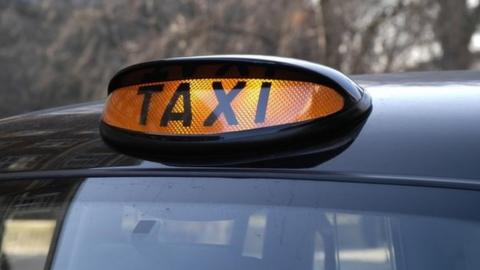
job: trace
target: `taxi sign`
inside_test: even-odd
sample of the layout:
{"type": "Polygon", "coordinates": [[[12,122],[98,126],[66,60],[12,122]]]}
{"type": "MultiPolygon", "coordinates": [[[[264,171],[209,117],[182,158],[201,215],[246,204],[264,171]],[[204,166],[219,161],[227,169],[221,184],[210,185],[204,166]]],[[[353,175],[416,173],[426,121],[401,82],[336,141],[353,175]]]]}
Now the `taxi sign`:
{"type": "Polygon", "coordinates": [[[371,106],[370,98],[359,86],[339,72],[323,66],[300,60],[260,56],[211,56],[207,57],[175,58],[145,63],[126,68],[113,77],[109,85],[108,94],[101,123],[101,134],[107,141],[121,145],[164,150],[176,145],[184,145],[186,149],[191,149],[199,144],[203,146],[219,144],[223,147],[238,144],[243,145],[262,142],[266,143],[310,137],[324,138],[335,135],[337,130],[346,129],[367,113],[371,106]]]}
{"type": "Polygon", "coordinates": [[[211,78],[164,81],[122,87],[111,93],[107,101],[103,121],[109,125],[147,134],[160,135],[203,135],[218,134],[262,128],[304,122],[309,120],[322,118],[340,111],[344,106],[344,98],[332,88],[309,82],[304,82],[285,80],[222,78],[211,78]],[[295,93],[285,93],[290,90],[295,93]]]}

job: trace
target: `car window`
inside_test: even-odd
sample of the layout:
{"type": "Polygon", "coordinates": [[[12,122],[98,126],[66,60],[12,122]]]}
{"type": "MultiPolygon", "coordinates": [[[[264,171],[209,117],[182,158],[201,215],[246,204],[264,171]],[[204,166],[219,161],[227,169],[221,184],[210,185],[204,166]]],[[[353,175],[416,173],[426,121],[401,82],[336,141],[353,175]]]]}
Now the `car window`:
{"type": "Polygon", "coordinates": [[[170,270],[205,269],[294,269],[299,270],[374,269],[479,269],[480,231],[480,212],[474,206],[480,203],[479,192],[437,188],[306,181],[253,179],[247,180],[187,178],[132,178],[104,179],[99,178],[85,180],[71,204],[57,243],[52,266],[56,270],[97,269],[166,269],[170,270]]]}
{"type": "Polygon", "coordinates": [[[61,228],[61,224],[69,203],[75,192],[80,182],[72,179],[68,181],[35,180],[31,181],[1,181],[0,186],[0,264],[0,270],[23,270],[44,269],[51,257],[58,234],[61,228]]]}

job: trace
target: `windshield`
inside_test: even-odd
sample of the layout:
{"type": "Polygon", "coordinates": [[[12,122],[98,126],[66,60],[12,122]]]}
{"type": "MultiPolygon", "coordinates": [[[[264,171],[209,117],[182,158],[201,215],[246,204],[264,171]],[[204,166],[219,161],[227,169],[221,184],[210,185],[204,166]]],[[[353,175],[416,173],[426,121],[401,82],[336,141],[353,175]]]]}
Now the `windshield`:
{"type": "Polygon", "coordinates": [[[64,270],[87,269],[166,269],[170,270],[261,269],[331,270],[344,269],[479,269],[480,265],[480,212],[470,207],[480,203],[478,192],[435,188],[307,181],[210,179],[190,178],[133,178],[105,179],[93,179],[64,181],[62,185],[41,181],[25,182],[31,189],[27,192],[11,192],[3,197],[2,269],[47,269],[64,270]],[[34,188],[44,182],[42,189],[34,188]],[[50,194],[49,201],[44,194],[50,194]]]}

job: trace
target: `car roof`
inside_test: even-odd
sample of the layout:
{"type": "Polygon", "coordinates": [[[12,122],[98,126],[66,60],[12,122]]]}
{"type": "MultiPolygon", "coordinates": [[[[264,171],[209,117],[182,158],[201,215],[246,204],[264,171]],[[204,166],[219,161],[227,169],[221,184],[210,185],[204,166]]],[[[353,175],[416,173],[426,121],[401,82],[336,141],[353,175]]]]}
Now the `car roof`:
{"type": "MultiPolygon", "coordinates": [[[[276,168],[301,170],[311,173],[355,173],[377,175],[456,178],[461,179],[478,179],[480,175],[480,167],[477,162],[480,158],[480,105],[480,71],[449,71],[353,76],[351,77],[372,96],[373,109],[365,124],[352,144],[335,156],[327,160],[319,156],[304,156],[272,163],[264,162],[247,165],[266,170],[276,168]]],[[[0,172],[34,172],[79,169],[85,170],[102,168],[117,169],[159,169],[172,168],[187,169],[175,165],[148,161],[122,154],[106,145],[101,138],[98,131],[98,125],[103,106],[103,101],[35,112],[0,120],[0,172]]]]}

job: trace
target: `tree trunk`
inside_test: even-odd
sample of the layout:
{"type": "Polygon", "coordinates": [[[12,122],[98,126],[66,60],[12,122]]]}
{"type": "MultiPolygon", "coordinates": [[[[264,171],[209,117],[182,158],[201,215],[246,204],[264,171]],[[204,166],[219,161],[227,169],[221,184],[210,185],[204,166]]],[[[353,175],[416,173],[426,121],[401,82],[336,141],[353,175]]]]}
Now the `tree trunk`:
{"type": "Polygon", "coordinates": [[[438,0],[440,10],[434,27],[435,35],[441,46],[443,54],[440,60],[440,67],[443,69],[468,69],[472,63],[472,54],[469,49],[469,44],[475,29],[475,25],[472,21],[471,15],[467,7],[467,0],[438,0]]]}
{"type": "Polygon", "coordinates": [[[342,40],[342,23],[340,19],[343,14],[338,14],[338,2],[334,0],[321,0],[321,10],[323,22],[324,36],[325,46],[324,54],[325,64],[336,69],[340,69],[341,64],[342,60],[339,52],[339,48],[341,44],[342,40]]]}

